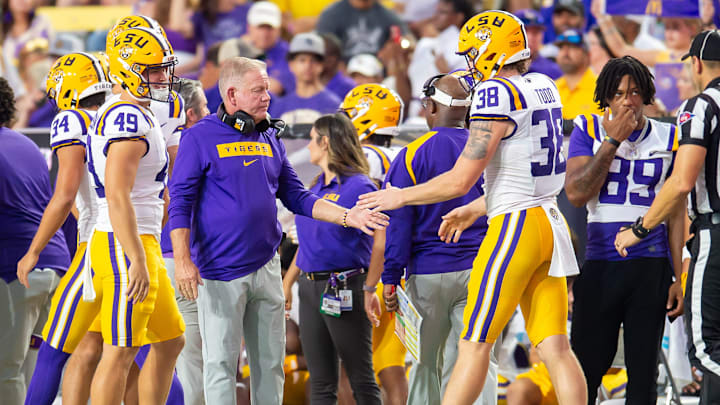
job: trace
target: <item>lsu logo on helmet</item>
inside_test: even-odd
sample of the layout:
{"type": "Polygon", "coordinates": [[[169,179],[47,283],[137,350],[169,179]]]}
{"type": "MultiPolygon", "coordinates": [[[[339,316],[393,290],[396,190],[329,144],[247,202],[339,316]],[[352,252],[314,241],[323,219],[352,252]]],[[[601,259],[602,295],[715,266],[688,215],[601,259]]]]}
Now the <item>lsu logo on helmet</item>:
{"type": "Polygon", "coordinates": [[[526,59],[531,58],[524,26],[518,18],[508,12],[496,10],[492,10],[478,14],[467,21],[460,31],[457,54],[465,56],[469,69],[477,81],[483,81],[494,77],[503,66],[526,59]]]}
{"type": "Polygon", "coordinates": [[[363,84],[355,87],[348,92],[340,106],[340,110],[346,113],[350,118],[356,130],[361,141],[376,133],[386,135],[397,135],[397,128],[402,121],[404,105],[398,94],[390,88],[380,84],[363,84]]]}
{"type": "Polygon", "coordinates": [[[168,41],[156,31],[143,27],[137,27],[128,29],[119,34],[115,40],[118,45],[107,50],[110,63],[110,72],[117,82],[133,96],[139,99],[148,99],[163,102],[170,102],[170,90],[176,82],[174,74],[174,67],[178,62],[168,41]],[[156,82],[151,82],[149,78],[150,71],[166,70],[168,81],[156,82]]]}
{"type": "Polygon", "coordinates": [[[46,83],[46,94],[49,100],[59,109],[64,110],[79,107],[80,100],[99,93],[109,93],[112,86],[107,76],[107,70],[98,58],[88,53],[81,52],[68,54],[57,59],[48,73],[46,83]]]}
{"type": "MultiPolygon", "coordinates": [[[[108,54],[115,53],[117,47],[122,46],[122,44],[118,40],[119,35],[125,31],[132,28],[147,28],[161,35],[168,43],[172,53],[172,48],[167,39],[166,33],[160,24],[155,20],[149,17],[140,15],[130,15],[119,19],[115,25],[109,30],[106,39],[106,51],[108,54]]],[[[110,72],[110,78],[113,83],[117,84],[121,83],[120,79],[110,72]]],[[[126,49],[123,53],[116,52],[122,57],[124,55],[128,55],[133,51],[130,49],[126,49]]]]}

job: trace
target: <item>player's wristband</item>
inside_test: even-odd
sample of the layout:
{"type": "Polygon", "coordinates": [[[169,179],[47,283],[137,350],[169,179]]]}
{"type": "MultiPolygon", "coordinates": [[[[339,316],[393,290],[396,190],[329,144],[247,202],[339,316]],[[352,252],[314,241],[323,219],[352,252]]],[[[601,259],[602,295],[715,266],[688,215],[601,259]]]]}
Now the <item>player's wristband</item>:
{"type": "Polygon", "coordinates": [[[607,142],[616,147],[620,147],[620,142],[613,138],[608,135],[606,135],[603,140],[606,142],[607,142]]]}
{"type": "Polygon", "coordinates": [[[640,239],[643,239],[648,236],[651,231],[650,229],[644,228],[642,224],[643,222],[643,218],[644,217],[640,216],[631,227],[631,229],[634,235],[640,239]]]}
{"type": "Polygon", "coordinates": [[[366,292],[375,293],[376,291],[376,286],[369,286],[363,283],[362,289],[366,292]]]}

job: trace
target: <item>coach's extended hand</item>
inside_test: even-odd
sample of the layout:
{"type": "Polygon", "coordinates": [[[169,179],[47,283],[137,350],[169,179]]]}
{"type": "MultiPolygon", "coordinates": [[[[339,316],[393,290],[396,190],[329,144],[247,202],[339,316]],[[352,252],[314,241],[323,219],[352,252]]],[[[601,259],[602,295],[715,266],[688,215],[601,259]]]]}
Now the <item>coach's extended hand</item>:
{"type": "Polygon", "coordinates": [[[177,259],[175,262],[175,278],[177,287],[183,297],[192,301],[197,299],[198,295],[198,285],[204,285],[198,269],[196,265],[189,259],[177,259]]]}
{"type": "Polygon", "coordinates": [[[357,204],[360,208],[370,209],[374,211],[382,211],[398,209],[404,206],[402,195],[402,189],[393,186],[388,182],[385,189],[380,190],[360,195],[357,204]]]}

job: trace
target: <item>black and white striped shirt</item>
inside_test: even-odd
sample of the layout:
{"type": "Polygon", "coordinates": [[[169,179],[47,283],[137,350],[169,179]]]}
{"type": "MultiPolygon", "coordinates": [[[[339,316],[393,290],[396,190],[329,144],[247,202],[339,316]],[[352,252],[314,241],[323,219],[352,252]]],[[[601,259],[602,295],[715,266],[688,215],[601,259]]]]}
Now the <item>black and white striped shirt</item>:
{"type": "MultiPolygon", "coordinates": [[[[704,165],[699,174],[693,189],[688,197],[688,212],[692,219],[701,214],[720,212],[720,161],[719,157],[720,139],[720,115],[707,100],[700,96],[696,96],[686,101],[680,108],[677,119],[677,124],[681,131],[680,145],[691,144],[705,147],[707,151],[704,165]]],[[[710,82],[703,93],[712,98],[716,105],[720,107],[720,77],[710,82]]]]}

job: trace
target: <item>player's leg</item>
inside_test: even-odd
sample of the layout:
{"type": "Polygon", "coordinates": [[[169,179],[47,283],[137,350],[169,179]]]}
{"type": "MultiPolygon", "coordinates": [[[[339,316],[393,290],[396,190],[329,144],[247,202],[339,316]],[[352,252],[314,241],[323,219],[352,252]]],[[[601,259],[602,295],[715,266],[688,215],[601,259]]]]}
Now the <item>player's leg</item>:
{"type": "Polygon", "coordinates": [[[63,405],[87,405],[90,395],[90,388],[92,379],[102,354],[103,340],[100,331],[100,322],[98,318],[96,331],[90,331],[84,336],[68,361],[63,377],[62,386],[62,391],[63,405]]]}
{"type": "Polygon", "coordinates": [[[26,355],[29,349],[30,336],[35,327],[42,307],[50,304],[49,296],[60,281],[57,275],[52,269],[34,269],[28,276],[31,288],[27,289],[16,280],[9,283],[0,280],[0,322],[3,326],[0,332],[0,387],[0,397],[3,403],[11,405],[22,404],[24,400],[26,391],[26,384],[22,369],[26,355]]]}
{"type": "Polygon", "coordinates": [[[625,356],[625,362],[627,369],[628,381],[626,391],[626,405],[640,404],[655,403],[657,399],[657,371],[658,355],[662,342],[665,319],[668,290],[671,283],[671,275],[672,271],[670,263],[666,258],[640,258],[625,262],[624,270],[631,277],[632,292],[625,304],[625,315],[623,321],[625,356]]]}
{"type": "MultiPolygon", "coordinates": [[[[50,310],[42,331],[44,341],[38,354],[37,365],[30,384],[25,404],[51,404],[57,394],[64,365],[86,333],[91,322],[99,310],[99,306],[94,303],[89,303],[82,300],[82,285],[87,243],[81,243],[78,248],[68,271],[61,280],[51,302],[50,310]]],[[[83,384],[89,391],[90,374],[83,384]]],[[[92,364],[93,371],[97,363],[92,364]]],[[[96,351],[101,349],[93,347],[96,351]]]]}
{"type": "MultiPolygon", "coordinates": [[[[102,356],[92,380],[91,393],[91,401],[93,405],[120,404],[123,396],[118,393],[124,393],[128,374],[139,348],[146,339],[148,321],[154,309],[158,286],[157,270],[148,262],[149,280],[149,290],[144,302],[134,303],[127,298],[129,260],[123,251],[113,233],[95,231],[90,245],[92,266],[95,271],[95,279],[99,280],[103,292],[101,304],[101,324],[104,343],[102,356]]],[[[153,257],[143,239],[143,244],[148,258],[153,257]]]]}
{"type": "MultiPolygon", "coordinates": [[[[444,394],[458,355],[458,343],[464,327],[463,320],[464,309],[467,303],[467,288],[472,270],[468,270],[460,272],[451,273],[454,281],[445,285],[446,293],[451,294],[451,303],[449,316],[451,325],[451,329],[446,341],[443,356],[442,372],[441,377],[442,385],[441,392],[444,394]]],[[[497,341],[495,346],[490,352],[490,359],[488,369],[483,388],[481,393],[474,403],[476,405],[496,405],[498,398],[498,376],[497,371],[498,365],[496,351],[497,353],[497,341]]]]}
{"type": "Polygon", "coordinates": [[[491,352],[494,343],[511,317],[532,274],[543,257],[551,255],[552,250],[546,247],[543,241],[538,219],[545,215],[541,207],[501,215],[493,218],[473,265],[473,269],[468,286],[468,301],[464,311],[464,327],[458,347],[458,357],[443,399],[443,404],[472,404],[481,391],[487,375],[491,352]]]}
{"type": "Polygon", "coordinates": [[[588,404],[595,404],[595,399],[603,376],[611,366],[617,350],[618,333],[622,319],[627,293],[625,275],[615,262],[588,260],[584,264],[581,272],[573,283],[574,300],[571,330],[572,348],[580,363],[586,379],[587,388],[588,404]]]}
{"type": "Polygon", "coordinates": [[[565,277],[554,277],[548,276],[549,263],[539,267],[528,285],[521,301],[521,307],[526,320],[526,326],[531,343],[536,346],[541,359],[548,369],[552,383],[560,405],[574,405],[587,403],[587,391],[585,377],[578,361],[571,349],[567,334],[567,317],[568,309],[567,286],[565,277]]]}
{"type": "MultiPolygon", "coordinates": [[[[176,361],[184,345],[184,322],[178,308],[173,289],[164,264],[159,243],[152,235],[141,235],[146,254],[148,269],[151,274],[151,279],[157,280],[156,297],[153,306],[153,310],[147,322],[147,339],[142,343],[150,343],[151,347],[144,362],[142,361],[144,356],[136,357],[136,361],[141,367],[138,384],[139,404],[165,404],[174,379],[176,380],[174,373],[176,361]]],[[[178,393],[174,393],[173,397],[177,397],[178,393]]]]}
{"type": "MultiPolygon", "coordinates": [[[[409,377],[409,387],[408,404],[435,404],[441,401],[441,373],[443,366],[443,352],[452,325],[450,315],[453,305],[450,295],[451,288],[446,289],[442,283],[451,283],[454,273],[442,273],[440,274],[414,275],[410,277],[406,283],[406,291],[409,298],[413,302],[423,319],[420,332],[421,339],[420,362],[414,362],[409,377]]],[[[454,363],[453,359],[446,359],[454,363]]]]}
{"type": "Polygon", "coordinates": [[[285,299],[283,294],[279,255],[275,255],[272,259],[251,276],[254,280],[248,293],[249,297],[244,317],[244,335],[250,369],[251,389],[251,402],[259,404],[281,405],[283,395],[284,373],[283,368],[286,343],[285,320],[285,299]]]}
{"type": "Polygon", "coordinates": [[[507,405],[542,405],[543,396],[540,388],[530,379],[519,376],[507,387],[507,405]]]}
{"type": "Polygon", "coordinates": [[[394,333],[394,318],[392,314],[385,311],[385,306],[383,296],[383,284],[379,281],[376,291],[381,307],[380,326],[372,328],[373,369],[379,383],[384,403],[388,405],[405,405],[408,400],[408,381],[405,369],[405,359],[406,349],[394,333]]]}

